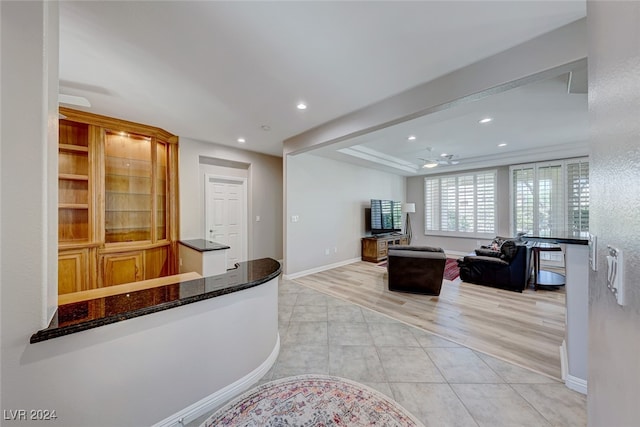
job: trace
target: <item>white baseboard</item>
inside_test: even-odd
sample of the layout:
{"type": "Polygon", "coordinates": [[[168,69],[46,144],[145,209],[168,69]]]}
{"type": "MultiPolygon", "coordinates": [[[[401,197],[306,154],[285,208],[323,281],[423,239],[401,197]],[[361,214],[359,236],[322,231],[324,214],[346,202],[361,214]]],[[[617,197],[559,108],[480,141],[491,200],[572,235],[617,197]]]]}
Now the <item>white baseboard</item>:
{"type": "Polygon", "coordinates": [[[273,350],[266,360],[259,366],[247,375],[180,411],[153,425],[153,427],[181,427],[206,414],[213,411],[232,398],[247,390],[261,379],[271,368],[279,355],[280,345],[279,333],[273,350]]]}
{"type": "Polygon", "coordinates": [[[565,381],[565,385],[570,389],[586,395],[587,393],[587,380],[582,379],[568,374],[568,357],[567,353],[566,340],[563,340],[562,344],[559,348],[560,352],[561,372],[561,378],[565,381]]]}
{"type": "Polygon", "coordinates": [[[588,389],[586,380],[569,375],[568,374],[565,381],[565,385],[570,389],[583,394],[586,395],[588,389]]]}
{"type": "Polygon", "coordinates": [[[361,261],[361,258],[353,258],[350,259],[331,264],[291,274],[287,274],[283,275],[283,279],[291,280],[302,277],[308,275],[339,267],[353,263],[361,261]]]}
{"type": "Polygon", "coordinates": [[[559,348],[560,353],[561,373],[561,379],[566,381],[568,370],[567,371],[568,364],[567,351],[566,344],[566,340],[564,340],[559,348]]]}

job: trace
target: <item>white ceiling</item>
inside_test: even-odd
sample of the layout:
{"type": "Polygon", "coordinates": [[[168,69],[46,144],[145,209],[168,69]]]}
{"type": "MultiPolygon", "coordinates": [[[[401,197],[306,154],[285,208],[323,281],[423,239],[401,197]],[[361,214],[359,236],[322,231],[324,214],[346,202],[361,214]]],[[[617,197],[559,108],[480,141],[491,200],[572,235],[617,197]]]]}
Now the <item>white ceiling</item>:
{"type": "MultiPolygon", "coordinates": [[[[408,176],[553,159],[586,154],[588,147],[588,116],[586,91],[581,93],[568,93],[569,73],[557,77],[533,83],[437,112],[330,146],[316,150],[314,154],[408,176]],[[433,169],[422,169],[426,159],[444,160],[443,155],[451,155],[458,165],[440,165],[433,169]],[[483,124],[479,120],[491,118],[490,122],[483,124]],[[409,141],[408,136],[416,137],[409,141]]],[[[574,83],[577,74],[586,79],[586,70],[581,69],[573,73],[574,83]]]]}
{"type": "MultiPolygon", "coordinates": [[[[60,2],[60,93],[86,97],[93,106],[79,109],[158,126],[182,137],[228,145],[275,155],[282,155],[282,141],[328,121],[458,69],[586,16],[586,1],[475,1],[349,2],[284,2],[130,1],[60,2]],[[300,100],[310,106],[304,112],[295,108],[300,100]],[[247,140],[242,146],[237,143],[239,136],[247,140]]],[[[417,165],[430,145],[438,155],[444,150],[459,157],[462,164],[470,165],[479,156],[501,157],[495,146],[503,140],[509,144],[502,152],[542,149],[586,140],[586,95],[566,95],[566,82],[559,78],[518,89],[409,122],[349,141],[417,165]],[[496,117],[491,124],[480,128],[477,122],[485,113],[496,117]],[[419,137],[410,145],[405,139],[410,133],[419,137]],[[554,93],[564,86],[564,94],[554,93]]],[[[341,156],[350,161],[361,161],[351,156],[341,156]]],[[[412,174],[392,167],[395,173],[412,174]]],[[[334,149],[322,155],[336,156],[334,149]]]]}

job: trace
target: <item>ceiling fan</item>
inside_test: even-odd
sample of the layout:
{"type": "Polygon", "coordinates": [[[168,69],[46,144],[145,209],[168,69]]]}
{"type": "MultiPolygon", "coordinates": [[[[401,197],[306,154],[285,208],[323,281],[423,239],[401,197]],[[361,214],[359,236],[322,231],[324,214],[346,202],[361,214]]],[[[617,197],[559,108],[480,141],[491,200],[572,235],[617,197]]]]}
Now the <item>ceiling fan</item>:
{"type": "Polygon", "coordinates": [[[418,158],[423,161],[422,168],[433,168],[439,165],[455,165],[460,162],[457,160],[453,160],[454,154],[442,154],[439,158],[433,157],[431,147],[427,147],[428,154],[428,158],[418,158]]]}

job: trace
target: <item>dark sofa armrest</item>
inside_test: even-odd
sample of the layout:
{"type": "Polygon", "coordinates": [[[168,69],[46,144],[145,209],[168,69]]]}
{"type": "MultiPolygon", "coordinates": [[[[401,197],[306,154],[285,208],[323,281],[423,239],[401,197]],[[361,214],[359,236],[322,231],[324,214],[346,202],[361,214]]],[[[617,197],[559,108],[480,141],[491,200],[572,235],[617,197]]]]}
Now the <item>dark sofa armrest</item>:
{"type": "Polygon", "coordinates": [[[425,252],[443,252],[445,251],[441,248],[437,247],[425,246],[421,246],[401,245],[389,245],[389,250],[393,249],[400,250],[420,251],[425,252]]]}
{"type": "Polygon", "coordinates": [[[390,248],[388,251],[388,267],[397,259],[402,258],[410,258],[417,259],[415,258],[426,259],[436,259],[440,260],[444,263],[446,259],[446,256],[444,252],[434,251],[422,251],[406,250],[394,248],[390,248]]]}
{"type": "Polygon", "coordinates": [[[463,262],[469,265],[477,263],[489,264],[493,264],[496,266],[503,266],[508,267],[509,263],[499,258],[494,257],[490,256],[465,256],[463,262]]]}
{"type": "Polygon", "coordinates": [[[478,248],[480,249],[475,249],[475,251],[476,255],[481,256],[491,257],[500,258],[501,254],[499,251],[497,251],[490,249],[478,248]]]}

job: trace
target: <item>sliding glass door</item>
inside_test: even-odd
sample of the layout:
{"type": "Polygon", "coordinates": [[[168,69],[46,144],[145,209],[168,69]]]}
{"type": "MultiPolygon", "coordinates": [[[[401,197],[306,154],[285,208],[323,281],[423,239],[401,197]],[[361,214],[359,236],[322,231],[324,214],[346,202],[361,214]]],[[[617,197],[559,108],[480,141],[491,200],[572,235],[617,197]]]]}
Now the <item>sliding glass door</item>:
{"type": "Polygon", "coordinates": [[[588,231],[589,188],[588,181],[589,168],[587,158],[560,161],[511,166],[511,225],[513,233],[525,233],[547,237],[588,231]]]}

